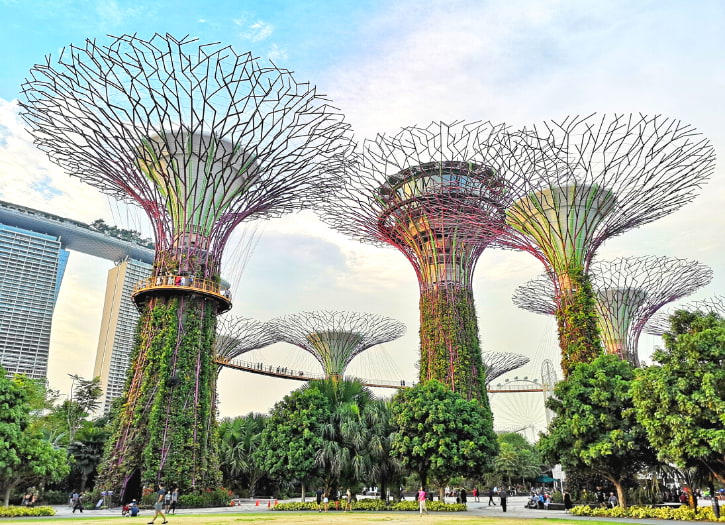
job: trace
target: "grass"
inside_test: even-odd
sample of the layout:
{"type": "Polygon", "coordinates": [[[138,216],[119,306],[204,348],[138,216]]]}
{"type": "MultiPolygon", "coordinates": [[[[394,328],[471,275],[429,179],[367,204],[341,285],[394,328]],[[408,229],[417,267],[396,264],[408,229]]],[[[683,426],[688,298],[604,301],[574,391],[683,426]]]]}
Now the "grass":
{"type": "MultiPolygon", "coordinates": [[[[416,524],[424,523],[431,525],[516,525],[534,520],[544,521],[547,525],[551,523],[573,525],[611,525],[611,522],[599,521],[542,518],[515,518],[468,516],[430,514],[422,518],[416,513],[376,513],[364,512],[347,514],[339,513],[324,515],[308,512],[279,512],[281,513],[224,514],[171,515],[169,519],[169,525],[219,525],[264,522],[272,524],[297,525],[313,524],[318,525],[330,524],[335,525],[355,525],[367,523],[416,524]]],[[[62,518],[54,517],[38,519],[32,519],[32,523],[68,523],[68,525],[108,525],[112,522],[121,520],[121,525],[137,525],[146,524],[151,517],[146,515],[134,518],[112,517],[76,517],[62,518]]],[[[22,519],[3,519],[2,524],[11,523],[28,522],[28,518],[22,519]]],[[[155,524],[160,525],[163,520],[157,519],[155,524]]]]}

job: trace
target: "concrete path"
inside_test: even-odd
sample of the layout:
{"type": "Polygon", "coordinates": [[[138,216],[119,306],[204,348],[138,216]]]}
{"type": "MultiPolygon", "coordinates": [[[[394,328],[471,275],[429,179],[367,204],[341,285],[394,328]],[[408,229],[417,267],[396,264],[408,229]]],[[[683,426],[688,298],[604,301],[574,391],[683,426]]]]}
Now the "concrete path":
{"type": "MultiPolygon", "coordinates": [[[[519,518],[523,521],[544,518],[554,518],[587,521],[605,521],[615,523],[627,523],[645,525],[664,525],[667,520],[616,518],[588,517],[574,516],[562,510],[544,510],[530,509],[526,507],[528,496],[509,497],[508,501],[507,512],[503,514],[497,497],[495,506],[487,506],[488,497],[481,497],[479,503],[468,500],[468,512],[460,514],[470,516],[519,518]]],[[[260,499],[258,507],[255,500],[245,501],[240,505],[236,506],[192,509],[178,509],[176,514],[180,516],[192,514],[242,514],[247,513],[270,512],[270,508],[266,507],[269,500],[260,499]]],[[[96,517],[121,517],[121,507],[111,509],[95,510],[86,510],[82,515],[96,517]]],[[[78,516],[79,512],[73,514],[69,506],[54,506],[57,518],[65,518],[78,516]]],[[[142,509],[140,516],[151,520],[154,514],[153,510],[142,509]]],[[[280,500],[280,502],[300,501],[298,498],[293,500],[280,500]]],[[[314,501],[314,495],[307,501],[314,501]]],[[[666,523],[687,523],[669,521],[666,523]]]]}

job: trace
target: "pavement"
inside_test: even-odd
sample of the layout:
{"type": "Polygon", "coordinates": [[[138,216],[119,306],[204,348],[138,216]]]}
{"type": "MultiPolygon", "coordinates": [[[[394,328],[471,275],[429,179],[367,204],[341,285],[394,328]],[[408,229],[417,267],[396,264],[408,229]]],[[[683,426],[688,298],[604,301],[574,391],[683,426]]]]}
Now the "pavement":
{"type": "MultiPolygon", "coordinates": [[[[497,497],[495,506],[488,506],[488,496],[480,497],[480,502],[474,502],[471,497],[468,502],[468,510],[464,515],[471,516],[519,518],[523,520],[546,518],[551,518],[619,523],[628,523],[646,525],[663,525],[665,520],[646,519],[590,517],[574,516],[562,510],[543,510],[526,508],[526,504],[529,498],[525,496],[515,496],[508,499],[507,513],[503,513],[497,497]]],[[[273,504],[275,500],[261,499],[257,500],[240,500],[241,504],[227,507],[201,508],[185,508],[177,509],[176,515],[180,516],[194,514],[242,514],[271,512],[271,508],[266,505],[273,504]]],[[[83,516],[102,517],[121,517],[121,506],[116,508],[84,511],[83,516]]],[[[57,518],[77,517],[80,513],[73,514],[70,506],[54,506],[57,518]]],[[[155,513],[152,509],[141,509],[140,517],[151,519],[155,513]]],[[[280,502],[296,502],[300,499],[278,500],[280,502]]],[[[314,494],[306,500],[314,500],[314,494]]]]}

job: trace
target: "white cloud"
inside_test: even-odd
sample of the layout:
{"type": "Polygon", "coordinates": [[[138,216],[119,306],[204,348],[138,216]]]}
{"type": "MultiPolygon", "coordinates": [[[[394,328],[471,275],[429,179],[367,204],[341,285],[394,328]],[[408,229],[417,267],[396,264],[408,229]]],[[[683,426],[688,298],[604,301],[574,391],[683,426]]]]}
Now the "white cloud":
{"type": "Polygon", "coordinates": [[[273,62],[278,63],[283,62],[287,60],[288,56],[286,49],[280,47],[276,44],[272,44],[267,51],[267,58],[273,62]]]}

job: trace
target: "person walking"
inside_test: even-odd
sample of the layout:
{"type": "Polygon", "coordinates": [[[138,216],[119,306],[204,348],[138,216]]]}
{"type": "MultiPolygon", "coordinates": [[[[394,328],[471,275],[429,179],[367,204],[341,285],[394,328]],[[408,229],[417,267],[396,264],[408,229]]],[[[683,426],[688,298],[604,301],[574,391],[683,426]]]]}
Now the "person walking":
{"type": "Polygon", "coordinates": [[[83,494],[79,493],[76,498],[74,504],[73,508],[72,513],[76,513],[74,512],[79,509],[80,513],[83,513],[83,494]]]}
{"type": "Polygon", "coordinates": [[[352,496],[350,488],[348,488],[345,497],[346,501],[345,506],[345,512],[353,510],[352,509],[351,505],[352,501],[352,496]]]}
{"type": "Polygon", "coordinates": [[[419,504],[420,515],[422,516],[423,514],[427,515],[428,513],[426,503],[426,493],[423,487],[421,486],[419,491],[418,492],[417,497],[419,504]]]}
{"type": "Polygon", "coordinates": [[[163,483],[159,483],[159,488],[157,492],[157,497],[154,506],[155,514],[152,521],[148,522],[148,525],[153,525],[157,517],[160,516],[163,520],[162,525],[168,523],[166,517],[163,512],[163,508],[165,497],[167,493],[163,483]]]}
{"type": "Polygon", "coordinates": [[[323,496],[323,500],[324,512],[328,512],[329,508],[329,498],[328,493],[324,493],[323,496]]]}
{"type": "Polygon", "coordinates": [[[479,495],[477,487],[474,487],[472,491],[472,494],[475,502],[479,502],[479,495]]]}
{"type": "Polygon", "coordinates": [[[493,498],[494,498],[495,492],[493,487],[492,487],[490,488],[489,489],[489,497],[488,506],[494,505],[495,506],[496,504],[493,498]]]}
{"type": "Polygon", "coordinates": [[[178,504],[179,494],[179,490],[177,486],[173,491],[171,495],[171,504],[170,511],[173,515],[174,514],[178,504]]]}
{"type": "Polygon", "coordinates": [[[573,506],[573,505],[570,493],[566,490],[563,495],[563,501],[566,514],[567,513],[568,513],[573,506]]]}
{"type": "Polygon", "coordinates": [[[503,489],[501,489],[500,491],[499,489],[500,504],[503,512],[507,512],[507,501],[508,495],[507,490],[503,489]]]}
{"type": "Polygon", "coordinates": [[[316,492],[316,501],[318,509],[318,512],[322,512],[322,504],[323,490],[319,487],[316,492]]]}

